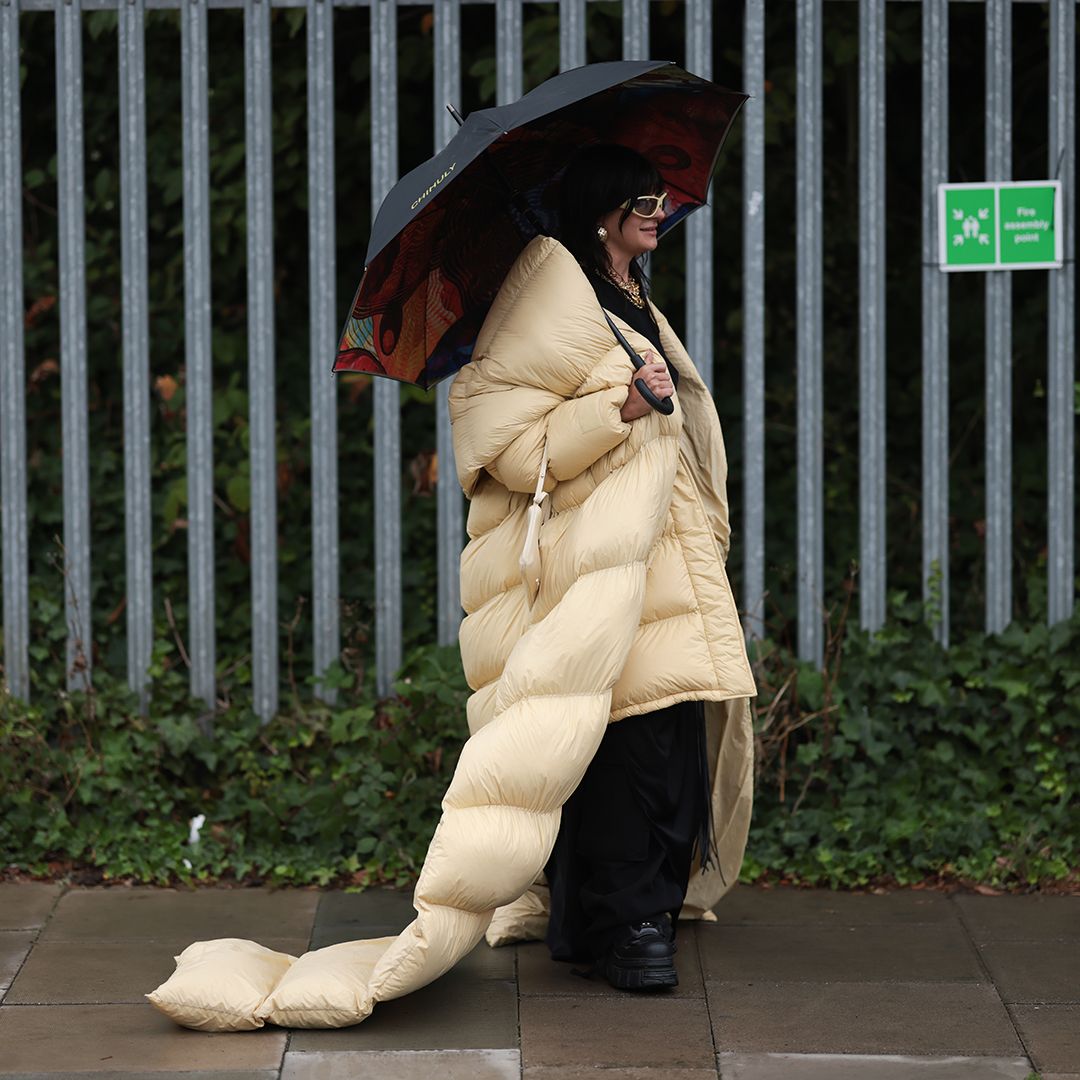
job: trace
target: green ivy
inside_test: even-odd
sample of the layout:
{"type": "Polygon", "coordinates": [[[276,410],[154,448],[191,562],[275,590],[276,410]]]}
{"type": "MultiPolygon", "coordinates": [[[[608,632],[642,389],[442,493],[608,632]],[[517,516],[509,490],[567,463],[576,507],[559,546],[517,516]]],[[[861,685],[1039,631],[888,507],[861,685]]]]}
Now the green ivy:
{"type": "Polygon", "coordinates": [[[336,666],[326,680],[339,694],[335,707],[298,700],[263,727],[249,705],[230,705],[210,715],[187,700],[187,679],[178,668],[165,668],[173,647],[161,642],[154,656],[155,697],[152,716],[143,718],[126,687],[100,675],[91,693],[71,694],[56,688],[47,700],[29,707],[0,695],[0,863],[42,876],[76,872],[76,880],[127,879],[161,884],[229,879],[297,884],[407,882],[416,874],[438,817],[440,803],[464,737],[466,687],[456,649],[425,649],[410,657],[389,699],[377,701],[368,683],[336,666]],[[188,844],[190,821],[206,815],[197,843],[188,844]]]}
{"type": "MultiPolygon", "coordinates": [[[[0,868],[81,881],[121,879],[153,883],[235,881],[362,887],[379,881],[406,885],[418,871],[464,738],[466,687],[457,648],[420,648],[410,656],[389,698],[377,699],[369,677],[334,666],[327,681],[338,695],[334,707],[313,702],[299,688],[274,721],[262,727],[249,706],[225,695],[211,714],[188,701],[186,676],[170,641],[155,648],[153,712],[143,718],[126,686],[99,672],[91,694],[70,694],[55,685],[29,706],[0,695],[0,868]],[[188,844],[190,820],[206,815],[197,844],[188,844]]],[[[823,671],[797,661],[785,645],[768,640],[754,649],[759,695],[755,702],[756,787],[753,822],[742,877],[848,887],[887,882],[953,881],[1018,889],[1080,879],[1080,666],[1080,614],[1055,627],[1014,625],[999,636],[973,635],[944,650],[932,639],[922,606],[897,593],[886,628],[871,636],[841,624],[831,637],[823,671]]]]}
{"type": "Polygon", "coordinates": [[[847,629],[831,639],[823,672],[794,660],[790,651],[767,641],[756,650],[760,694],[756,702],[757,781],[753,834],[743,876],[780,876],[800,882],[838,886],[865,885],[883,878],[906,884],[933,879],[1022,888],[1067,879],[1080,883],[1080,682],[1080,612],[1058,626],[1012,624],[1000,635],[971,634],[945,650],[933,639],[922,605],[899,593],[892,597],[890,622],[875,635],[847,629]]]}

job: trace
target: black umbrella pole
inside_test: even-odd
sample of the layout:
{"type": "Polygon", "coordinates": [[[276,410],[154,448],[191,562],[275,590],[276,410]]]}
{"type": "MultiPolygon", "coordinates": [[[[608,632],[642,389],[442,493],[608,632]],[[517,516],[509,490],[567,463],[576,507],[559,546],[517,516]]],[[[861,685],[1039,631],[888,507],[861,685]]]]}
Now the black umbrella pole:
{"type": "MultiPolygon", "coordinates": [[[[535,235],[544,235],[544,229],[539,219],[520,193],[513,186],[491,158],[485,153],[484,159],[488,166],[494,173],[514,207],[526,220],[533,229],[535,235]]],[[[459,127],[464,124],[464,119],[453,104],[447,102],[446,109],[457,123],[459,127]]],[[[526,241],[532,237],[525,236],[526,241]]]]}

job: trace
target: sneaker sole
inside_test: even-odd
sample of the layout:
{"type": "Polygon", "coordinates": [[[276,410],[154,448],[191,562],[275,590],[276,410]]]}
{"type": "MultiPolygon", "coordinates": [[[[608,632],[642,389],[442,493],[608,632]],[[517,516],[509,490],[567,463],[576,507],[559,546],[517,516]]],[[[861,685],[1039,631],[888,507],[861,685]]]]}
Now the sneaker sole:
{"type": "Polygon", "coordinates": [[[678,986],[678,975],[670,959],[640,959],[638,960],[622,960],[610,962],[606,965],[604,973],[610,984],[616,988],[627,990],[657,990],[678,986]]]}

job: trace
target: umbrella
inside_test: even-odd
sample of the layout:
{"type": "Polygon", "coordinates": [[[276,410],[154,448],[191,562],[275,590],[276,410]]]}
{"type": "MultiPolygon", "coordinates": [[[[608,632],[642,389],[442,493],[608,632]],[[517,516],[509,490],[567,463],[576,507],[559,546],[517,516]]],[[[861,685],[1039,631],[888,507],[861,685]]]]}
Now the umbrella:
{"type": "Polygon", "coordinates": [[[385,197],[373,223],[364,272],[343,332],[333,371],[362,371],[428,387],[468,363],[481,325],[510,266],[530,238],[540,232],[557,235],[558,179],[571,157],[582,146],[600,141],[625,144],[654,162],[669,193],[668,216],[659,229],[665,232],[704,202],[719,150],[746,95],[704,80],[667,61],[624,61],[585,65],[549,79],[513,104],[473,112],[443,150],[402,178],[385,197]]]}

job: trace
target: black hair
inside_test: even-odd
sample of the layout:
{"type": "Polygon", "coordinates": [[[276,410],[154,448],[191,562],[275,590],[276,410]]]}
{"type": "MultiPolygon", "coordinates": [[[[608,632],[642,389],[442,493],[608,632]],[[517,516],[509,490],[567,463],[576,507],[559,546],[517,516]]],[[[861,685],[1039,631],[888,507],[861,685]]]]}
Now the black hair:
{"type": "MultiPolygon", "coordinates": [[[[560,183],[560,240],[573,254],[588,276],[595,278],[606,278],[611,270],[609,254],[596,232],[599,219],[629,199],[646,194],[659,194],[663,188],[663,181],[656,167],[641,154],[625,146],[614,144],[592,144],[578,151],[565,169],[560,183]]],[[[644,289],[646,284],[636,260],[630,262],[630,273],[644,289]]],[[[620,230],[632,211],[624,208],[619,220],[620,230]]]]}

